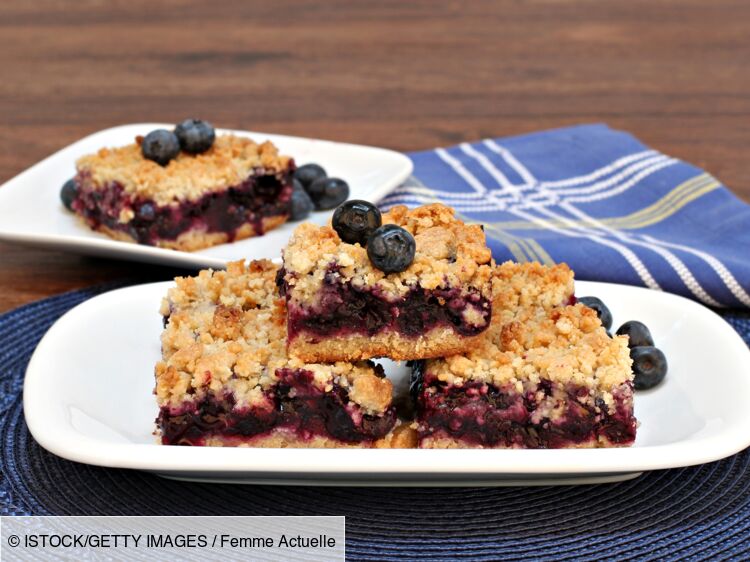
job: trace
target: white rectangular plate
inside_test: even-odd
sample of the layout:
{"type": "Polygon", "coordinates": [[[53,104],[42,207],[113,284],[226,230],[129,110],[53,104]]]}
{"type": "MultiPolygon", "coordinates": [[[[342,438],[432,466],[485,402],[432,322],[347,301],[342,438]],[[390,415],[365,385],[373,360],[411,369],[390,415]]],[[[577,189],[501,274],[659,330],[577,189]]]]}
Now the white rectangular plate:
{"type": "MultiPolygon", "coordinates": [[[[31,433],[43,447],[64,458],[96,465],[146,470],[177,478],[232,482],[262,482],[371,485],[478,485],[598,482],[626,479],[641,471],[693,465],[723,458],[750,446],[750,353],[742,340],[726,322],[705,307],[681,297],[634,287],[588,282],[577,282],[576,294],[600,296],[613,312],[616,326],[631,318],[646,322],[669,361],[668,377],[658,388],[635,394],[636,414],[641,423],[635,445],[631,448],[566,450],[361,450],[268,449],[159,446],[152,435],[157,409],[153,393],[153,368],[160,356],[161,318],[158,313],[160,300],[171,284],[167,282],[121,289],[95,297],[67,313],[44,335],[29,364],[24,387],[25,416],[31,433]]],[[[389,362],[385,370],[400,389],[405,388],[406,368],[389,362]]]]}
{"type": "MultiPolygon", "coordinates": [[[[61,205],[59,193],[63,183],[75,174],[75,163],[78,158],[104,147],[114,147],[132,143],[137,135],[144,135],[156,128],[173,128],[166,124],[131,124],[100,131],[76,142],[47,158],[0,186],[0,240],[97,256],[185,267],[221,267],[229,261],[246,258],[272,258],[279,255],[297,223],[289,222],[263,235],[194,252],[182,252],[117,241],[89,229],[61,205]]],[[[257,142],[272,141],[282,153],[293,157],[298,165],[314,162],[323,166],[331,177],[340,177],[350,184],[350,198],[377,201],[407,178],[414,168],[411,160],[403,154],[379,148],[303,138],[244,131],[217,130],[217,134],[232,133],[253,138],[257,142]]],[[[332,211],[312,213],[308,220],[322,225],[329,220],[332,211]]]]}

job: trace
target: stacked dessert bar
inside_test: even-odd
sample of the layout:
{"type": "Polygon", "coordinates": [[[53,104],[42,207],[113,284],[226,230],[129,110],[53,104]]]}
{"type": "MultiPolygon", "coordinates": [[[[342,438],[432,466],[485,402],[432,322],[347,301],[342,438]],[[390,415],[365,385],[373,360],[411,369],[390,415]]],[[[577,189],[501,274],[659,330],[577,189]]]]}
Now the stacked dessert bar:
{"type": "Polygon", "coordinates": [[[491,318],[491,254],[480,225],[466,225],[455,218],[451,208],[436,204],[410,210],[400,205],[382,217],[383,224],[400,226],[413,236],[416,248],[413,260],[405,271],[389,273],[376,269],[363,245],[344,242],[333,228],[304,224],[297,228],[284,252],[284,268],[280,284],[288,304],[288,340],[290,353],[309,361],[359,360],[375,357],[408,360],[441,356],[466,350],[488,326],[491,318]]]}
{"type": "Polygon", "coordinates": [[[286,319],[284,301],[278,297],[275,282],[279,267],[268,261],[255,261],[246,266],[243,262],[230,263],[226,271],[203,271],[196,277],[178,278],[161,305],[165,326],[162,338],[162,360],[156,365],[156,396],[160,408],[157,423],[162,444],[271,447],[294,447],[397,446],[404,437],[396,428],[397,422],[392,402],[392,386],[380,367],[370,362],[305,363],[288,355],[286,348],[286,319]]]}
{"type": "Polygon", "coordinates": [[[626,337],[608,335],[594,310],[574,302],[572,272],[565,264],[547,268],[537,264],[517,264],[508,262],[496,268],[493,278],[493,322],[480,344],[465,353],[415,363],[410,389],[416,401],[418,442],[422,448],[572,448],[627,446],[635,440],[636,422],[633,413],[633,377],[626,337]]]}
{"type": "Polygon", "coordinates": [[[517,448],[601,447],[631,445],[635,436],[632,375],[626,337],[609,337],[593,310],[575,302],[572,273],[568,267],[505,263],[495,268],[481,227],[462,223],[450,208],[437,204],[410,210],[399,206],[382,216],[382,226],[366,241],[347,242],[338,226],[300,225],[290,239],[280,268],[268,262],[232,263],[225,272],[202,271],[197,277],[179,279],[164,301],[163,359],[157,366],[158,431],[164,444],[269,446],[288,447],[462,447],[517,448]],[[413,419],[397,420],[390,382],[373,358],[407,360],[413,369],[411,389],[416,413],[413,419]],[[401,229],[400,242],[412,240],[408,261],[396,270],[376,266],[371,246],[395,228],[401,229]]]}

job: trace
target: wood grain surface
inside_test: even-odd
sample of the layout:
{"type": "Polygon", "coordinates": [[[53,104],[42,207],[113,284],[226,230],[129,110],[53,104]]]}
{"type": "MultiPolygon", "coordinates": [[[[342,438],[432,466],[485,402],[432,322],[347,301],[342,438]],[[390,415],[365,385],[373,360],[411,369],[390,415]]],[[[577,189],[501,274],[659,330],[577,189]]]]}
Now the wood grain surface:
{"type": "MultiPolygon", "coordinates": [[[[52,152],[99,129],[130,122],[155,121],[175,122],[196,115],[218,125],[376,145],[407,151],[584,122],[603,122],[629,131],[660,150],[705,168],[750,201],[750,1],[670,1],[531,0],[519,1],[334,1],[103,1],[3,0],[0,5],[0,184],[52,152]]],[[[0,244],[0,311],[53,294],[121,277],[160,281],[175,274],[175,270],[77,256],[0,244]]]]}

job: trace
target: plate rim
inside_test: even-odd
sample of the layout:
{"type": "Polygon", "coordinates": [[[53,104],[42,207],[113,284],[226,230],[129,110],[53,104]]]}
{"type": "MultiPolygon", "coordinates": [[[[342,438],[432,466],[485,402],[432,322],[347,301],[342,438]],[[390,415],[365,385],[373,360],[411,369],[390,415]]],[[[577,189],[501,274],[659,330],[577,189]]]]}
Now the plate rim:
{"type": "MultiPolygon", "coordinates": [[[[4,228],[0,221],[0,241],[28,246],[49,247],[72,253],[106,255],[112,258],[157,263],[168,265],[195,267],[222,267],[231,259],[202,255],[200,251],[188,252],[135,244],[98,236],[92,236],[87,232],[80,235],[28,232],[4,228]]],[[[371,152],[378,152],[400,162],[400,169],[391,181],[373,190],[370,196],[375,200],[380,199],[394,188],[403,183],[411,174],[414,168],[413,162],[406,154],[387,148],[315,138],[230,128],[216,128],[217,133],[222,134],[230,133],[255,138],[279,138],[330,145],[350,149],[361,149],[371,152]]],[[[23,170],[0,185],[0,201],[3,196],[3,189],[9,186],[13,189],[36,170],[45,166],[65,152],[89,141],[95,137],[120,133],[128,129],[139,129],[148,130],[173,127],[175,124],[161,123],[125,123],[93,132],[59,149],[23,170]]]]}
{"type": "MultiPolygon", "coordinates": [[[[170,280],[121,288],[98,295],[72,308],[54,323],[40,341],[29,362],[24,380],[23,401],[25,419],[30,432],[41,446],[56,455],[73,461],[100,466],[135,469],[157,472],[170,472],[243,475],[270,473],[281,479],[298,473],[300,451],[306,451],[305,473],[310,476],[330,474],[389,476],[396,480],[427,472],[434,475],[458,475],[496,479],[521,472],[532,475],[576,475],[611,473],[629,473],[689,466],[715,461],[732,455],[750,446],[750,410],[737,422],[716,435],[685,439],[672,443],[626,448],[525,450],[521,449],[460,449],[460,463],[448,462],[459,450],[402,449],[264,449],[263,455],[253,454],[254,448],[216,448],[165,446],[154,443],[114,443],[98,440],[74,431],[71,425],[50,427],[39,413],[40,389],[45,379],[37,366],[51,342],[83,310],[95,308],[100,299],[112,298],[123,291],[162,291],[173,284],[170,280]],[[548,456],[550,461],[541,463],[548,456]]],[[[591,281],[577,281],[577,288],[594,292],[597,286],[615,286],[620,290],[650,293],[700,311],[716,325],[711,327],[720,339],[727,339],[727,347],[740,358],[745,366],[750,366],[750,349],[729,324],[712,310],[681,296],[627,285],[591,281]]]]}

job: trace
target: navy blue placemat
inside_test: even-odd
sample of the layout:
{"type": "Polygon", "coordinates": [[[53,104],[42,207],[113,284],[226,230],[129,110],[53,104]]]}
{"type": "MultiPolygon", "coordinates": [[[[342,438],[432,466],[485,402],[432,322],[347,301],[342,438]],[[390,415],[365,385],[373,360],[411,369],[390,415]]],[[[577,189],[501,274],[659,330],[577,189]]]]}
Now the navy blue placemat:
{"type": "MultiPolygon", "coordinates": [[[[346,515],[347,557],[362,560],[421,559],[452,560],[467,558],[494,560],[538,559],[563,560],[639,559],[648,560],[750,559],[750,454],[747,450],[722,461],[696,467],[648,473],[623,483],[591,486],[516,488],[354,488],[216,485],[175,482],[137,471],[100,468],[69,462],[46,452],[30,437],[23,416],[21,393],[25,367],[38,341],[51,324],[68,309],[104,290],[99,288],[64,294],[19,308],[0,317],[0,515],[346,515]]],[[[724,316],[750,342],[750,314],[730,313],[724,316]]]]}

